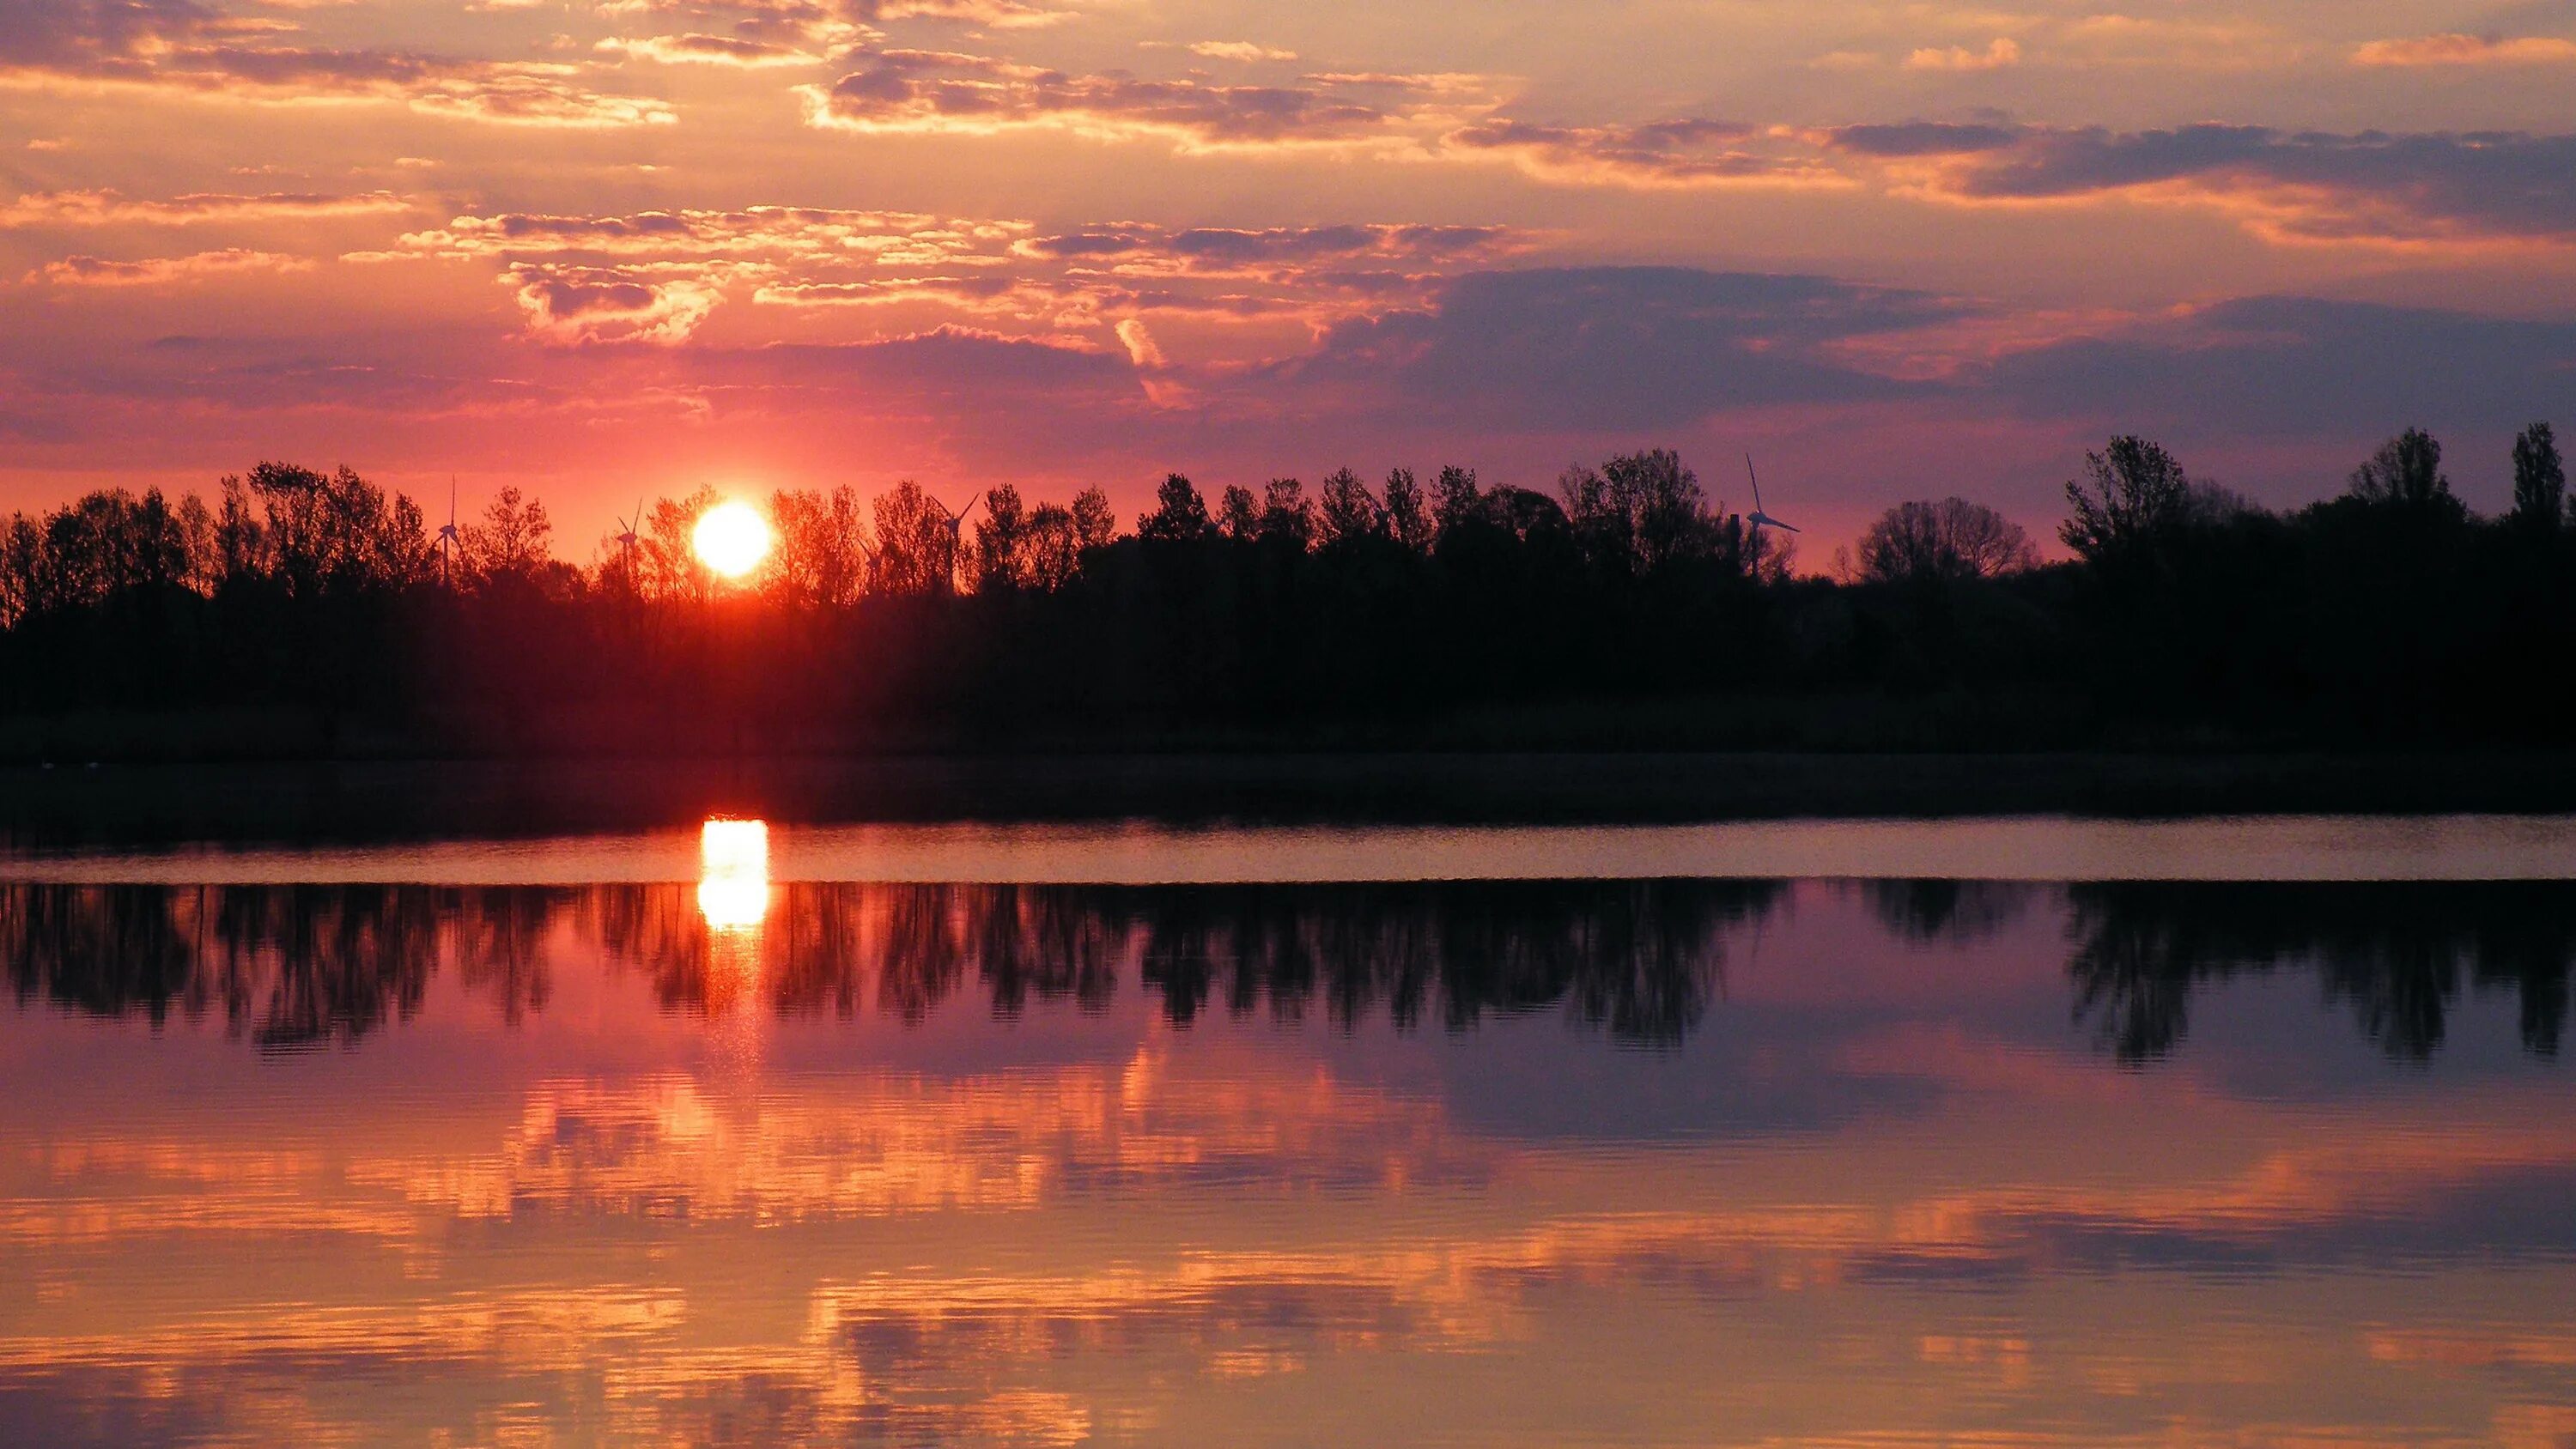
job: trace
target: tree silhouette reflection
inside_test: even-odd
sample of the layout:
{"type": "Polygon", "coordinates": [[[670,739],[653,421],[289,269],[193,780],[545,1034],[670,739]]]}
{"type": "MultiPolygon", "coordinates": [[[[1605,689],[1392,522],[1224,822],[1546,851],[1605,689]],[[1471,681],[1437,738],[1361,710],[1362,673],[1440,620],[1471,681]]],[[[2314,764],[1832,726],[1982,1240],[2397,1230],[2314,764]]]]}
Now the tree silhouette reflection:
{"type": "MultiPolygon", "coordinates": [[[[1008,1018],[1041,1003],[1100,1011],[1130,979],[1175,1026],[1218,1012],[1295,1021],[1317,1012],[1341,1030],[1381,1017],[1399,1030],[1469,1030],[1488,1017],[1555,1010],[1622,1043],[1669,1047],[1689,1037],[1721,991],[1730,941],[1785,900],[1787,885],[1759,880],[1108,886],[784,884],[759,933],[717,944],[689,886],[506,887],[8,885],[0,888],[0,952],[17,1001],[153,1023],[211,1018],[268,1052],[353,1043],[417,1013],[440,971],[511,1023],[547,1008],[558,949],[584,950],[644,979],[665,1011],[706,1015],[758,1009],[786,1017],[922,1019],[965,996],[1008,1018]]],[[[2393,1058],[2421,1062],[2440,1050],[2464,992],[2514,991],[2526,1050],[2557,1052],[2576,952],[2576,885],[2522,883],[2361,885],[2132,883],[2064,888],[2074,1016],[2116,1060],[2143,1064],[2176,1049],[2206,988],[2241,976],[2300,971],[2393,1058]]],[[[2043,894],[2039,888],[1894,881],[1865,886],[1864,898],[1883,931],[1909,941],[1969,945],[2011,925],[2043,894]]]]}
{"type": "Polygon", "coordinates": [[[513,1021],[545,1005],[550,977],[543,935],[568,892],[515,889],[348,885],[156,887],[150,886],[17,884],[0,889],[0,948],[18,1001],[38,999],[103,1016],[141,1015],[158,1027],[174,1013],[193,1020],[213,1013],[264,1051],[291,1051],[356,1040],[417,1012],[440,961],[451,962],[467,988],[489,998],[513,1021]]]}
{"type": "Polygon", "coordinates": [[[551,981],[548,947],[559,928],[598,949],[618,970],[641,972],[665,1010],[713,1015],[756,1003],[782,1016],[882,1015],[918,1022],[976,982],[995,1015],[1017,1015],[1033,1000],[1101,1010],[1130,972],[1174,1024],[1187,1025],[1219,1002],[1229,1013],[1299,1019],[1316,1005],[1346,1029],[1381,1009],[1398,1028],[1466,1029],[1488,1014],[1560,1009],[1627,1042],[1677,1043],[1697,1024],[1717,986],[1728,929],[1770,910],[1786,887],[1766,882],[1582,882],[1178,887],[797,884],[783,887],[756,940],[726,943],[758,953],[756,972],[720,970],[713,933],[687,886],[613,886],[570,889],[325,886],[183,888],[19,885],[0,890],[0,942],[17,995],[104,1015],[209,1014],[270,1050],[352,1041],[417,1011],[434,972],[451,963],[462,985],[514,1021],[545,1006],[551,981]]]}
{"type": "Polygon", "coordinates": [[[2172,1052],[2186,1034],[2193,996],[2208,984],[2295,968],[2314,972],[2327,1002],[2345,1005],[2367,1037],[2397,1060],[2426,1061],[2444,1044],[2450,1014],[2465,990],[2513,990],[2519,998],[2521,1042],[2528,1052],[2555,1055],[2566,1014],[2570,960],[2576,958],[2576,885],[2551,882],[2470,883],[2136,883],[2074,886],[2069,889],[2070,974],[2076,989],[2075,1018],[2093,1023],[2098,1041],[2122,1062],[2145,1062],[2172,1052]]]}

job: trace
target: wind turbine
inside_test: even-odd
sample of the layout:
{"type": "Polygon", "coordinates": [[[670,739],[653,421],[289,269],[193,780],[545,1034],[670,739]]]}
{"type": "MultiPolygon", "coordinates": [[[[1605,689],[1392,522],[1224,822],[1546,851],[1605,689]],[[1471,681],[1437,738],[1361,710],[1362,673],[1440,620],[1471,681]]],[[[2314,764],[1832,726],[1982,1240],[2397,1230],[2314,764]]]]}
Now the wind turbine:
{"type": "Polygon", "coordinates": [[[971,496],[967,504],[960,508],[952,510],[936,496],[930,496],[930,501],[945,514],[950,538],[947,573],[947,587],[953,591],[956,586],[955,574],[962,551],[960,536],[964,517],[983,501],[984,495],[979,493],[971,496]]]}
{"type": "Polygon", "coordinates": [[[639,502],[632,519],[618,518],[622,530],[613,540],[620,545],[623,551],[629,587],[637,585],[636,554],[640,541],[637,529],[643,517],[642,510],[643,499],[639,495],[639,502]]]}
{"type": "Polygon", "coordinates": [[[436,541],[442,560],[442,583],[452,582],[452,552],[460,543],[460,534],[456,523],[457,487],[455,475],[451,474],[451,502],[450,517],[446,524],[437,530],[436,541]]]}
{"type": "Polygon", "coordinates": [[[1748,473],[1755,499],[1755,509],[1747,517],[1747,521],[1757,533],[1761,527],[1772,527],[1795,533],[1802,532],[1799,528],[1770,516],[1764,511],[1759,492],[1758,475],[1755,471],[1752,458],[1748,451],[1746,457],[1748,473]]]}

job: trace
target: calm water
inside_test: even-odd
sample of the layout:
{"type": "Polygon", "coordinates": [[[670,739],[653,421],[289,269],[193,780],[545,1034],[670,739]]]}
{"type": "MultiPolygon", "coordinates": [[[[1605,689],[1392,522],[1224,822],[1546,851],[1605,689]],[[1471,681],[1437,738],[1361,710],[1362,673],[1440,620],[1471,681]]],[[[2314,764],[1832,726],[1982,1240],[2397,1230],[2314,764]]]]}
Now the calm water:
{"type": "Polygon", "coordinates": [[[0,876],[0,1444],[345,1443],[2567,1445],[2576,1442],[2576,1085],[2561,1057],[2576,910],[2566,821],[2308,822],[2111,827],[2039,822],[1678,832],[695,831],[532,845],[15,859],[0,876]]]}

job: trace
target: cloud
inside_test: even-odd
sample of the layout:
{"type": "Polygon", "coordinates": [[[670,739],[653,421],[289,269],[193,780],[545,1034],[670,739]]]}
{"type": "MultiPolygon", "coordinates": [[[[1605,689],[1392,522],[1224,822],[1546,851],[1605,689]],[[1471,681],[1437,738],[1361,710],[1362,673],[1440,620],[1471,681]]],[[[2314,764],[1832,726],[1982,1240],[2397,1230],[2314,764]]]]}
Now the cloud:
{"type": "Polygon", "coordinates": [[[1996,363],[1986,385],[2028,415],[2118,416],[2126,427],[2234,437],[2337,437],[2364,444],[2407,423],[2500,434],[2542,415],[2576,388],[2576,322],[2481,317],[2454,312],[2294,297],[2259,297],[2234,300],[2018,352],[1996,363]]]}
{"type": "Polygon", "coordinates": [[[413,209],[414,202],[386,191],[353,194],[273,193],[259,195],[189,193],[158,201],[130,199],[113,190],[28,192],[0,206],[0,229],[47,226],[86,227],[117,225],[160,225],[181,226],[209,223],[296,221],[385,214],[413,209]]]}
{"type": "Polygon", "coordinates": [[[1914,50],[1903,63],[1906,70],[1975,71],[2014,67],[2022,61],[2022,50],[2017,42],[2007,37],[1998,37],[1983,51],[1972,51],[1963,47],[1925,48],[1914,50]]]}
{"type": "Polygon", "coordinates": [[[350,253],[351,259],[488,260],[547,279],[622,285],[623,306],[652,306],[638,289],[692,280],[685,310],[647,325],[604,329],[553,303],[553,290],[527,294],[530,330],[552,341],[682,340],[719,301],[746,286],[758,306],[842,311],[854,317],[900,305],[944,307],[987,324],[1016,320],[1049,337],[1080,333],[1101,349],[1115,345],[1117,321],[1147,313],[1187,314],[1216,321],[1302,317],[1315,331],[1367,308],[1422,301],[1446,277],[1490,262],[1524,244],[1519,232],[1492,226],[1362,223],[1280,228],[1172,228],[1128,222],[1041,234],[1022,221],[936,217],[918,213],[757,206],[734,211],[682,210],[599,216],[508,213],[457,216],[441,227],[403,234],[389,252],[350,253]]]}
{"type": "Polygon", "coordinates": [[[1191,53],[1207,58],[1246,62],[1293,62],[1299,58],[1296,52],[1247,42],[1202,41],[1190,44],[1187,48],[1191,53]]]}
{"type": "Polygon", "coordinates": [[[1496,157],[1511,161],[1532,175],[1548,181],[1647,188],[1694,187],[1736,184],[1787,185],[1844,185],[1843,178],[1808,157],[1784,153],[1766,144],[1772,133],[1748,124],[1701,118],[1682,118],[1635,126],[1566,128],[1497,117],[1459,128],[1441,138],[1440,150],[1453,155],[1496,157]]]}
{"type": "Polygon", "coordinates": [[[594,47],[601,53],[665,64],[702,64],[740,68],[799,67],[823,64],[828,56],[765,40],[691,33],[679,35],[604,39],[594,47]]]}
{"type": "Polygon", "coordinates": [[[1342,224],[1325,226],[1248,229],[1203,227],[1172,230],[1136,225],[1032,237],[1018,244],[1021,254],[1056,259],[1149,259],[1179,270],[1223,270],[1258,264],[1366,257],[1425,260],[1491,253],[1516,239],[1513,230],[1496,226],[1342,224]]]}
{"type": "Polygon", "coordinates": [[[234,18],[191,0],[15,0],[0,11],[0,78],[24,84],[127,85],[265,103],[361,99],[405,102],[425,113],[503,124],[597,127],[668,123],[676,115],[657,100],[598,94],[579,85],[571,67],[469,60],[387,48],[316,48],[280,43],[293,27],[234,18]]]}
{"type": "Polygon", "coordinates": [[[406,234],[398,242],[404,250],[422,255],[509,257],[576,255],[687,260],[710,256],[777,256],[853,264],[930,266],[997,263],[1009,245],[1030,230],[1025,222],[947,219],[919,213],[773,206],[756,206],[732,211],[687,209],[614,216],[575,216],[520,212],[456,216],[442,228],[406,234]]]}
{"type": "Polygon", "coordinates": [[[115,262],[81,254],[50,263],[27,277],[28,282],[43,281],[57,286],[118,287],[159,285],[214,275],[248,272],[282,272],[311,270],[316,263],[307,258],[253,250],[225,249],[174,257],[115,262]]]}
{"type": "Polygon", "coordinates": [[[721,298],[719,288],[704,278],[654,278],[619,269],[518,265],[503,274],[528,318],[531,333],[559,346],[616,343],[674,344],[687,340],[721,298]]]}
{"type": "Polygon", "coordinates": [[[2498,38],[2451,33],[2369,42],[2358,47],[2351,58],[2356,65],[2374,67],[2482,66],[2576,63],[2576,41],[2555,37],[2498,38]]]}
{"type": "Polygon", "coordinates": [[[2515,132],[2294,134],[2266,127],[2211,123],[2126,134],[2099,128],[1857,127],[1830,134],[1827,143],[1858,154],[1937,161],[1917,182],[1923,195],[1967,203],[2024,203],[2118,196],[2144,203],[2213,205],[2236,212],[2250,229],[2274,241],[2420,243],[2496,240],[2576,241],[2576,135],[2515,132]]]}
{"type": "Polygon", "coordinates": [[[974,55],[924,50],[882,50],[828,88],[804,87],[810,125],[861,132],[985,133],[1014,128],[1051,127],[1107,139],[1163,137],[1190,149],[1345,142],[1381,134],[1405,113],[1353,96],[1352,87],[1314,82],[1278,86],[1212,85],[1195,79],[1149,80],[1121,72],[1080,75],[974,55]]]}
{"type": "Polygon", "coordinates": [[[1971,155],[2013,147],[2024,134],[2016,128],[2001,125],[1909,122],[1890,124],[1867,124],[1847,126],[1824,133],[1824,145],[1852,153],[1877,158],[1971,155]]]}
{"type": "Polygon", "coordinates": [[[1920,390],[1837,357],[1833,343],[1925,326],[1962,315],[1966,305],[1924,293],[1879,289],[1815,277],[1712,272],[1670,267],[1545,269],[1468,274],[1447,285],[1433,309],[1349,322],[1335,329],[1316,356],[1290,369],[1301,381],[1327,387],[1341,382],[1459,423],[1498,427],[1671,428],[1728,408],[1788,403],[1879,401],[1920,390]]]}

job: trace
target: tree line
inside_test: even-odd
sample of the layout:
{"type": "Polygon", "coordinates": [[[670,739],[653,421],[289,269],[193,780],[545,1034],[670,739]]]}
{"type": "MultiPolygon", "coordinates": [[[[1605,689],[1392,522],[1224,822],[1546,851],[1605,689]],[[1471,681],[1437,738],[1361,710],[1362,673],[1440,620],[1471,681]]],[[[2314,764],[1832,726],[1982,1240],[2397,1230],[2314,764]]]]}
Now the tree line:
{"type": "Polygon", "coordinates": [[[0,529],[0,710],[43,750],[76,720],[160,721],[184,749],[194,720],[303,721],[305,746],[487,751],[698,750],[1274,742],[1911,747],[2189,743],[2563,742],[2576,654],[2576,530],[2552,429],[2535,423],[2514,444],[2511,510],[2481,519],[2452,492],[2438,440],[2410,428],[2359,464],[2336,495],[2284,513],[2203,480],[2149,439],[2114,437],[2067,486],[2060,562],[1994,509],[1952,496],[1894,505],[1818,573],[1796,570],[1789,536],[1718,505],[1676,453],[1654,449],[1568,469],[1549,491],[1486,483],[1464,468],[1226,486],[1213,497],[1175,473],[1127,528],[1097,487],[1059,503],[997,485],[954,509],[911,481],[866,500],[849,488],[778,491],[765,502],[777,544],[758,574],[736,585],[709,575],[689,537],[715,492],[651,501],[579,566],[559,559],[544,503],[507,487],[461,527],[431,529],[418,503],[355,474],[265,462],[201,497],[105,489],[0,529]]]}

